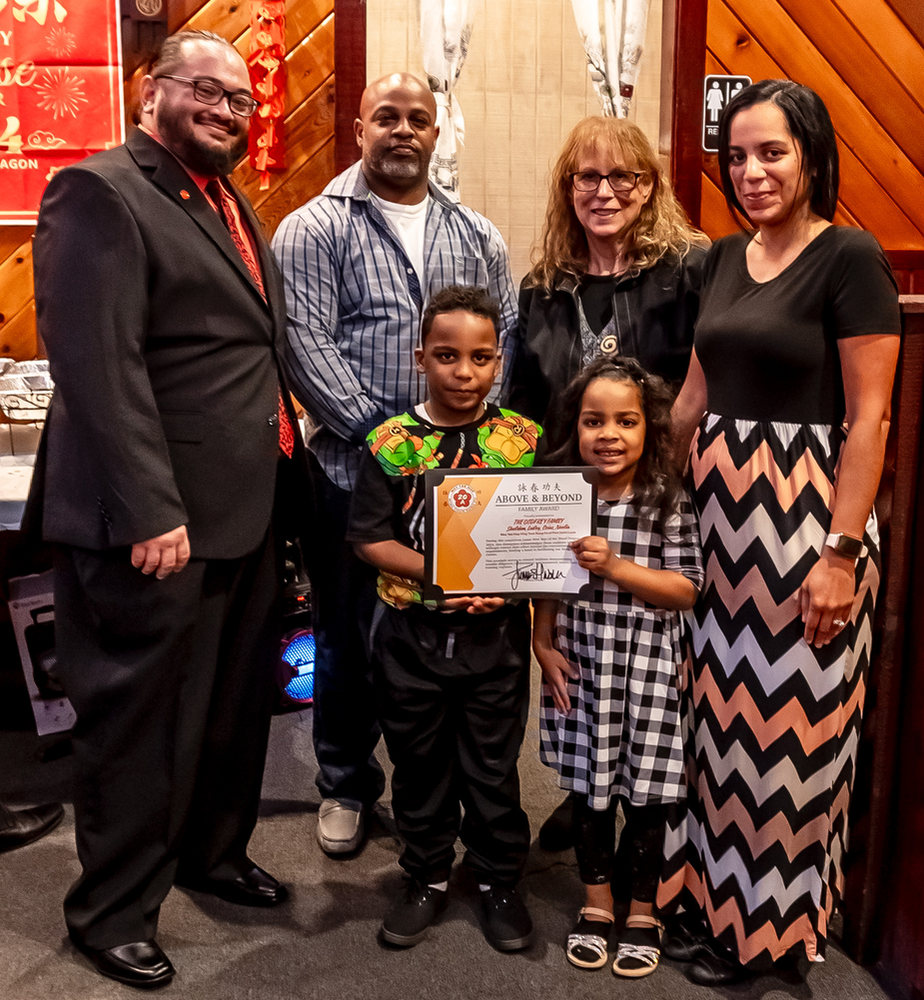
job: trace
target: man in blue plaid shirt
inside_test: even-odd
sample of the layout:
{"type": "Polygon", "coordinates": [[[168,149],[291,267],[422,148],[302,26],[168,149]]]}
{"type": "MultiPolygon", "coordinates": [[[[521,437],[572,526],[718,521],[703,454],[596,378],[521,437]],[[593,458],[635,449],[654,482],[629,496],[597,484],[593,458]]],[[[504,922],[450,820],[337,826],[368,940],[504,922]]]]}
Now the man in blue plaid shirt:
{"type": "Polygon", "coordinates": [[[434,97],[425,85],[409,74],[392,74],[371,84],[364,92],[355,129],[362,159],[332,180],[320,195],[285,218],[272,241],[286,284],[291,351],[291,385],[316,426],[310,445],[318,512],[315,550],[308,554],[314,569],[316,657],[313,730],[321,801],[317,839],[326,853],[342,854],[357,850],[364,837],[364,816],[384,790],[384,774],[373,754],[379,734],[366,650],[374,599],[374,569],[358,561],[345,537],[351,496],[365,435],[390,415],[405,411],[425,398],[425,386],[414,365],[420,317],[430,296],[450,284],[485,286],[501,307],[501,348],[509,369],[516,333],[516,306],[506,247],[499,232],[485,217],[457,203],[428,181],[428,168],[439,131],[434,97]]]}

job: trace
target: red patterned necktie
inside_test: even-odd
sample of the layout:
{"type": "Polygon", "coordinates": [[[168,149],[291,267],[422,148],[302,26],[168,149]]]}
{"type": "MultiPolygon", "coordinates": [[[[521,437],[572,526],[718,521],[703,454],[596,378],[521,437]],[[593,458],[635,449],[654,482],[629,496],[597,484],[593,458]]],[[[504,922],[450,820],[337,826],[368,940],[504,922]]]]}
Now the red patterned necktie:
{"type": "MultiPolygon", "coordinates": [[[[218,209],[218,213],[230,235],[263,298],[266,299],[263,281],[259,266],[240,230],[233,206],[229,205],[230,197],[218,180],[210,180],[206,186],[206,191],[218,209]]],[[[287,457],[291,458],[294,446],[294,433],[284,403],[280,387],[278,401],[279,447],[287,457]]]]}

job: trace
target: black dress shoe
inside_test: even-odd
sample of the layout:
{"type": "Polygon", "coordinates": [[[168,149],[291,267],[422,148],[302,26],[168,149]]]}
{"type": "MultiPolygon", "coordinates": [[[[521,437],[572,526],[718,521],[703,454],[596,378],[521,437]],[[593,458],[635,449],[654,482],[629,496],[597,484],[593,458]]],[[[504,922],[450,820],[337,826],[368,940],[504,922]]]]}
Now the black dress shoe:
{"type": "Polygon", "coordinates": [[[688,980],[698,985],[713,986],[727,985],[741,981],[753,974],[742,965],[725,949],[714,941],[694,962],[686,971],[688,980]]]}
{"type": "Polygon", "coordinates": [[[0,852],[6,852],[35,842],[55,828],[63,820],[64,810],[60,804],[55,803],[35,807],[12,810],[0,804],[0,852]]]}
{"type": "Polygon", "coordinates": [[[693,929],[685,923],[679,922],[669,927],[664,943],[661,950],[666,957],[679,962],[691,962],[710,951],[711,938],[704,933],[693,929]]]}
{"type": "Polygon", "coordinates": [[[230,879],[203,877],[194,879],[178,878],[177,884],[185,888],[214,895],[226,901],[240,905],[266,907],[278,905],[288,898],[288,890],[284,884],[262,869],[255,865],[246,874],[230,879]]]}
{"type": "Polygon", "coordinates": [[[128,985],[143,988],[156,987],[169,983],[175,974],[175,970],[167,956],[153,939],[121,945],[106,949],[93,949],[73,939],[74,946],[89,959],[100,974],[128,985]]]}

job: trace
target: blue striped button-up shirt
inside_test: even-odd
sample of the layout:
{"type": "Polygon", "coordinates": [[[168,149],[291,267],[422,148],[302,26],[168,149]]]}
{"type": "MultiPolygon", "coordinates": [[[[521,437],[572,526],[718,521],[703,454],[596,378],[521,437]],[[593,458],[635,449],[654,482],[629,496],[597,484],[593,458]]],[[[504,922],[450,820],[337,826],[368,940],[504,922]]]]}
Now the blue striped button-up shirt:
{"type": "MultiPolygon", "coordinates": [[[[286,282],[290,350],[289,371],[295,394],[318,426],[309,443],[326,474],[340,488],[352,490],[366,433],[385,419],[408,409],[426,397],[426,386],[414,363],[420,317],[429,295],[450,284],[482,285],[499,301],[502,315],[501,343],[507,372],[516,334],[516,306],[506,247],[498,230],[484,216],[453,202],[431,184],[426,224],[424,288],[402,245],[373,202],[359,162],[332,180],[320,195],[283,219],[272,243],[286,282]]],[[[491,396],[503,396],[502,386],[491,396]]]]}

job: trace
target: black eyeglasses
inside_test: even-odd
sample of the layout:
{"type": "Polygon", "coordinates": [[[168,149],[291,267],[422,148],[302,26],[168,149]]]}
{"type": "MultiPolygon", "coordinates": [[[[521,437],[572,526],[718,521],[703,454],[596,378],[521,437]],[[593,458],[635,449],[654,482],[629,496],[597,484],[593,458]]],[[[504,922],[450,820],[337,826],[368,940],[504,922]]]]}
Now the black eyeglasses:
{"type": "Polygon", "coordinates": [[[634,189],[644,172],[614,170],[604,175],[592,171],[576,172],[570,175],[574,190],[584,193],[596,192],[605,178],[612,191],[620,193],[628,192],[634,189]]]}
{"type": "Polygon", "coordinates": [[[161,74],[154,79],[161,79],[165,78],[192,85],[195,97],[199,102],[209,106],[217,106],[221,101],[223,97],[227,97],[230,110],[239,117],[250,118],[261,104],[244,93],[228,91],[213,81],[204,79],[195,79],[165,74],[161,74]]]}

